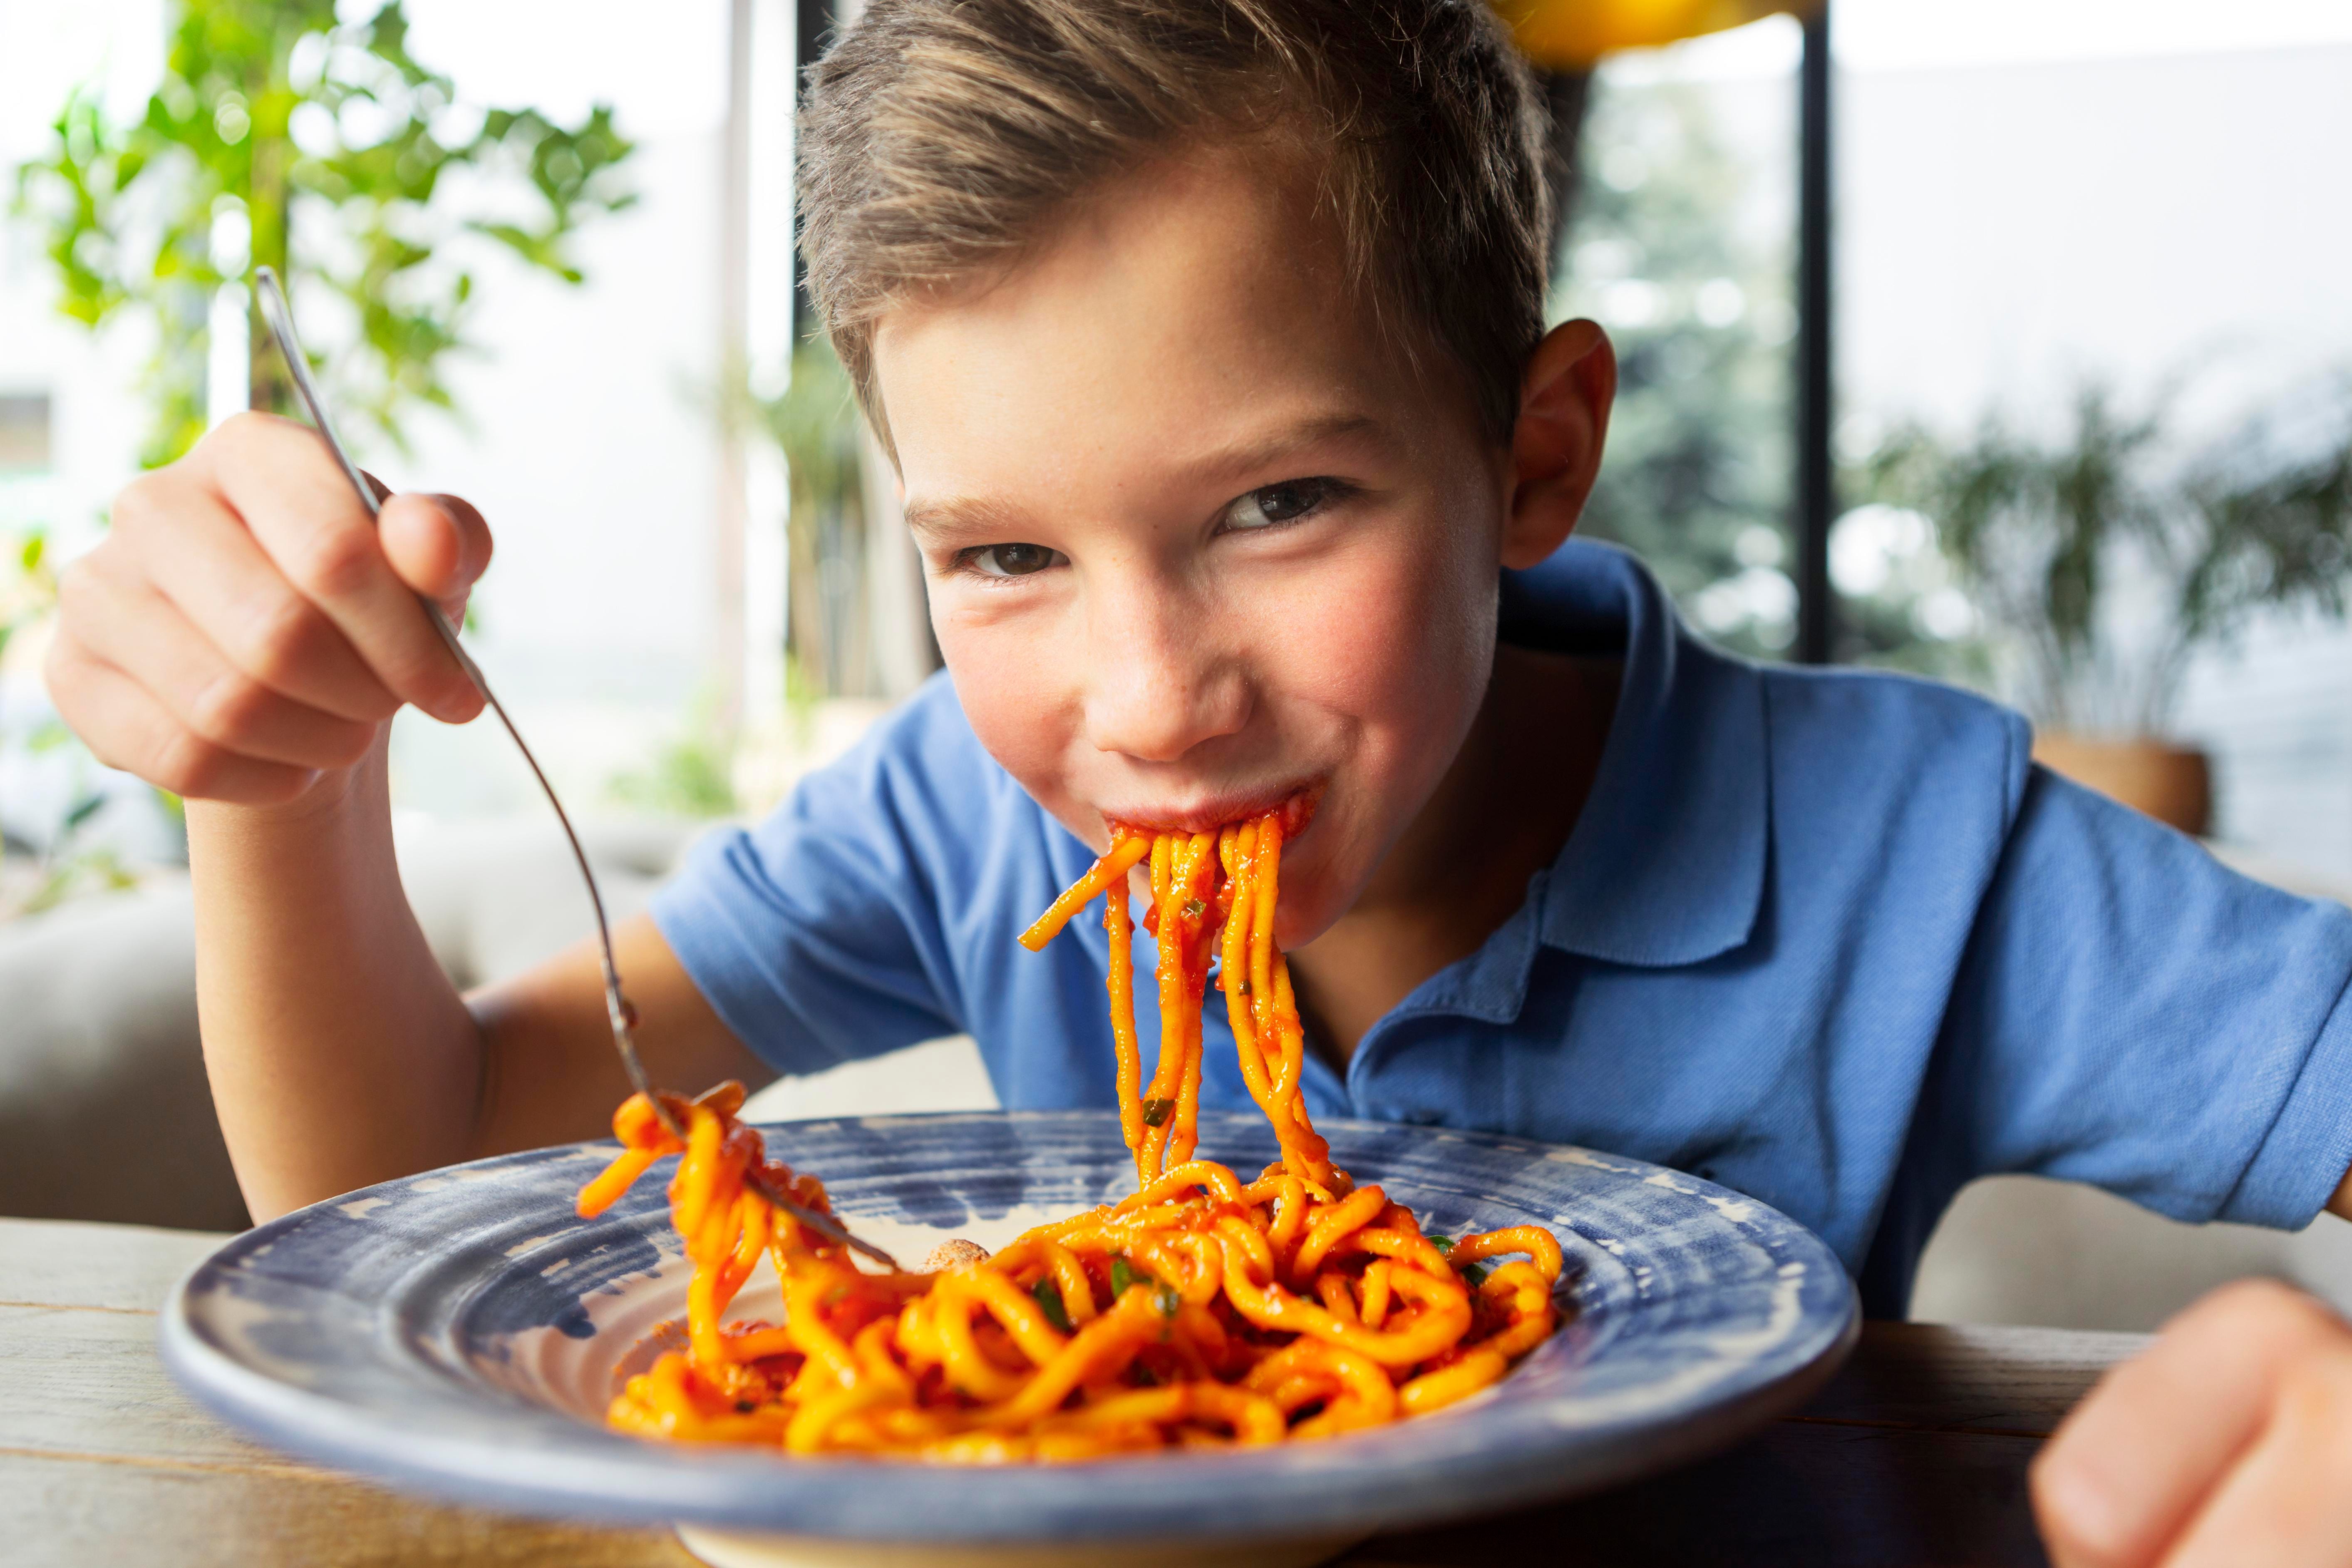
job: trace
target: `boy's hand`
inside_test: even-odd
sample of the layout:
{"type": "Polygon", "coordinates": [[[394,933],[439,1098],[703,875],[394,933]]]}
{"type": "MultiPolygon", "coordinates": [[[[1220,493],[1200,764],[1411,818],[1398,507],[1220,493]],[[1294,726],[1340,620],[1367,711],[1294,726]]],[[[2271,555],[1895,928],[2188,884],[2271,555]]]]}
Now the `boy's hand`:
{"type": "Polygon", "coordinates": [[[2315,1300],[2273,1281],[2248,1281],[2216,1290],[2173,1321],[2148,1352],[2110,1373],[2061,1427],[2032,1468],[2032,1500],[2056,1568],[2335,1568],[2352,1562],[2352,1327],[2315,1300]]]}
{"type": "Polygon", "coordinates": [[[454,619],[492,553],[488,528],[472,506],[453,497],[392,496],[373,523],[324,444],[305,426],[251,413],[226,421],[184,458],[131,484],[117,498],[108,540],[67,568],[60,584],[61,622],[47,663],[47,682],[61,716],[103,762],[187,797],[257,805],[282,805],[352,769],[404,701],[451,723],[474,718],[482,700],[429,623],[415,594],[431,595],[454,619]]]}

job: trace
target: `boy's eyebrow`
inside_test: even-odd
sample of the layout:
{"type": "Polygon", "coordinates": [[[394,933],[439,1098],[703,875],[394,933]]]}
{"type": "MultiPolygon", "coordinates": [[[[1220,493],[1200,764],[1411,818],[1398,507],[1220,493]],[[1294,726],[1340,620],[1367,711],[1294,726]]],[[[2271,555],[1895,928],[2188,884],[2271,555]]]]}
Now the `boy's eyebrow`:
{"type": "Polygon", "coordinates": [[[948,497],[935,500],[910,497],[904,509],[903,521],[919,541],[938,542],[950,537],[979,536],[1014,538],[1023,519],[1020,510],[983,498],[948,497]]]}
{"type": "MultiPolygon", "coordinates": [[[[1263,469],[1289,453],[1327,441],[1378,434],[1384,428],[1377,417],[1360,413],[1333,413],[1307,418],[1261,437],[1232,443],[1182,461],[1171,478],[1178,482],[1204,482],[1223,476],[1263,469]]],[[[919,542],[937,543],[955,539],[1009,539],[1018,537],[1027,520],[1022,510],[985,497],[909,498],[903,511],[904,523],[919,542]]]]}
{"type": "Polygon", "coordinates": [[[1336,412],[1309,417],[1254,439],[1235,442],[1183,463],[1179,472],[1189,478],[1207,479],[1263,469],[1290,453],[1319,443],[1354,437],[1379,434],[1383,428],[1381,421],[1370,415],[1358,412],[1336,412]]]}

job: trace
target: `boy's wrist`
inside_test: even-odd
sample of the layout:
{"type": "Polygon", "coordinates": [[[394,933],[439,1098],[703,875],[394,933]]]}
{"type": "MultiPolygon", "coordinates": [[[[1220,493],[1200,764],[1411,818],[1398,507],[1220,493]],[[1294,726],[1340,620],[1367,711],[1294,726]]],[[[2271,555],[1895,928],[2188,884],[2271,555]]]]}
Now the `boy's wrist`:
{"type": "Polygon", "coordinates": [[[322,771],[311,786],[289,801],[265,805],[193,799],[184,803],[191,835],[262,833],[274,835],[311,831],[360,816],[389,815],[388,752],[391,721],[385,721],[364,756],[347,768],[322,771]]]}

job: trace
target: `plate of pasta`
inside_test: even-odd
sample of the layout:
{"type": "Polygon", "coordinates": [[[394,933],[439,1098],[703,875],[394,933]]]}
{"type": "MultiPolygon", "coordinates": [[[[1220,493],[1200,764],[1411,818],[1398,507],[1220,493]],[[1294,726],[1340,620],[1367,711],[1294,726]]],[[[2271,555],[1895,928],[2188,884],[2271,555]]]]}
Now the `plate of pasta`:
{"type": "MultiPolygon", "coordinates": [[[[739,1532],[931,1544],[1123,1542],[1118,1561],[1139,1563],[1134,1543],[1323,1542],[1603,1487],[1717,1448],[1801,1399],[1832,1369],[1856,1328],[1853,1291],[1832,1254],[1795,1222],[1722,1187],[1629,1159],[1484,1135],[1370,1122],[1324,1128],[1339,1161],[1369,1174],[1434,1238],[1542,1226],[1559,1242],[1559,1326],[1487,1386],[1437,1410],[1327,1436],[1249,1444],[1226,1421],[1200,1420],[1223,1438],[1030,1463],[980,1452],[939,1458],[791,1451],[780,1441],[649,1441],[607,1423],[628,1384],[681,1350],[694,1271],[660,1188],[642,1182],[590,1221],[575,1216],[577,1194],[616,1154],[609,1142],[514,1154],[368,1189],[246,1232],[199,1268],[171,1299],[161,1331],[167,1362],[214,1410],[275,1447],[411,1489],[517,1512],[687,1525],[692,1545],[739,1532]]],[[[768,1147],[824,1178],[833,1208],[903,1258],[951,1237],[975,1241],[1001,1258],[1024,1231],[1134,1195],[1133,1170],[1111,1113],[1076,1111],[852,1119],[761,1128],[768,1147]]],[[[1232,1165],[1279,1153],[1262,1120],[1204,1113],[1201,1131],[1232,1165]]],[[[763,1270],[729,1305],[747,1333],[784,1315],[779,1287],[763,1270]]],[[[1167,1283],[1131,1258],[1133,1312],[1160,1321],[1167,1283]]],[[[1089,1323],[1111,1316],[1107,1278],[1089,1323]]],[[[1181,1258],[1160,1268],[1197,1289],[1181,1258]]]]}
{"type": "Polygon", "coordinates": [[[1222,1568],[1314,1563],[1364,1534],[1608,1486],[1716,1448],[1802,1398],[1833,1370],[1857,1330],[1855,1294],[1833,1254],[1806,1229],[1754,1199],[1641,1161],[1472,1131],[1367,1122],[1312,1123],[1299,1091],[1304,1032],[1272,924],[1281,845],[1302,819],[1286,809],[1205,834],[1115,832],[1110,850],[1022,939],[1037,948],[1098,897],[1115,955],[1129,952],[1129,887],[1149,884],[1163,1042],[1148,1081],[1136,1037],[1133,975],[1116,956],[1109,981],[1118,1109],[746,1123],[737,1084],[688,1098],[635,1094],[614,1114],[613,1140],[506,1155],[351,1193],[247,1232],[190,1274],[165,1307],[161,1344],[179,1378],[228,1420],[291,1452],[431,1494],[519,1511],[676,1525],[689,1548],[717,1563],[1183,1563],[1213,1550],[1222,1568]],[[1256,1116],[1200,1107],[1201,1008],[1221,991],[1256,1116]],[[843,1245],[842,1223],[894,1257],[880,1264],[843,1245]]]}

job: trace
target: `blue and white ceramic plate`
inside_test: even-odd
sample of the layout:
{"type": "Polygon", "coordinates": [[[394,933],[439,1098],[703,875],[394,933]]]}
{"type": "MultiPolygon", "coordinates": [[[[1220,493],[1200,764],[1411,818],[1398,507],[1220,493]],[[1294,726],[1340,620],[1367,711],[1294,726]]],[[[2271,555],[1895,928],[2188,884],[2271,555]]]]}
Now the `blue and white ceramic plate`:
{"type": "MultiPolygon", "coordinates": [[[[1486,1394],[1439,1413],[1367,1434],[1244,1455],[1186,1454],[1066,1466],[970,1469],[640,1441],[600,1426],[617,1376],[643,1366],[654,1325],[683,1315],[687,1268],[666,1219],[667,1162],[595,1221],[573,1217],[573,1194],[614,1152],[610,1142],[539,1150],[383,1184],[290,1215],[236,1237],[181,1283],[162,1318],[162,1351],[179,1378],[222,1415],[268,1444],[401,1487],[512,1511],[873,1542],[978,1543],[1342,1537],[1559,1496],[1643,1475],[1724,1445],[1802,1399],[1832,1371],[1856,1333],[1856,1298],[1835,1257],[1812,1235],[1769,1207],[1708,1183],[1635,1161],[1513,1140],[1402,1126],[1343,1122],[1325,1127],[1337,1163],[1412,1206],[1433,1233],[1541,1224],[1563,1242],[1565,1327],[1486,1394]]],[[[1134,1179],[1112,1115],[1057,1111],[853,1119],[764,1127],[772,1153],[824,1179],[838,1211],[910,1265],[951,1235],[997,1247],[1026,1226],[1124,1195],[1134,1179]]],[[[1260,1119],[1202,1116],[1202,1152],[1252,1172],[1276,1153],[1260,1119]]],[[[760,1316],[772,1277],[747,1288],[740,1311],[760,1316]]]]}

